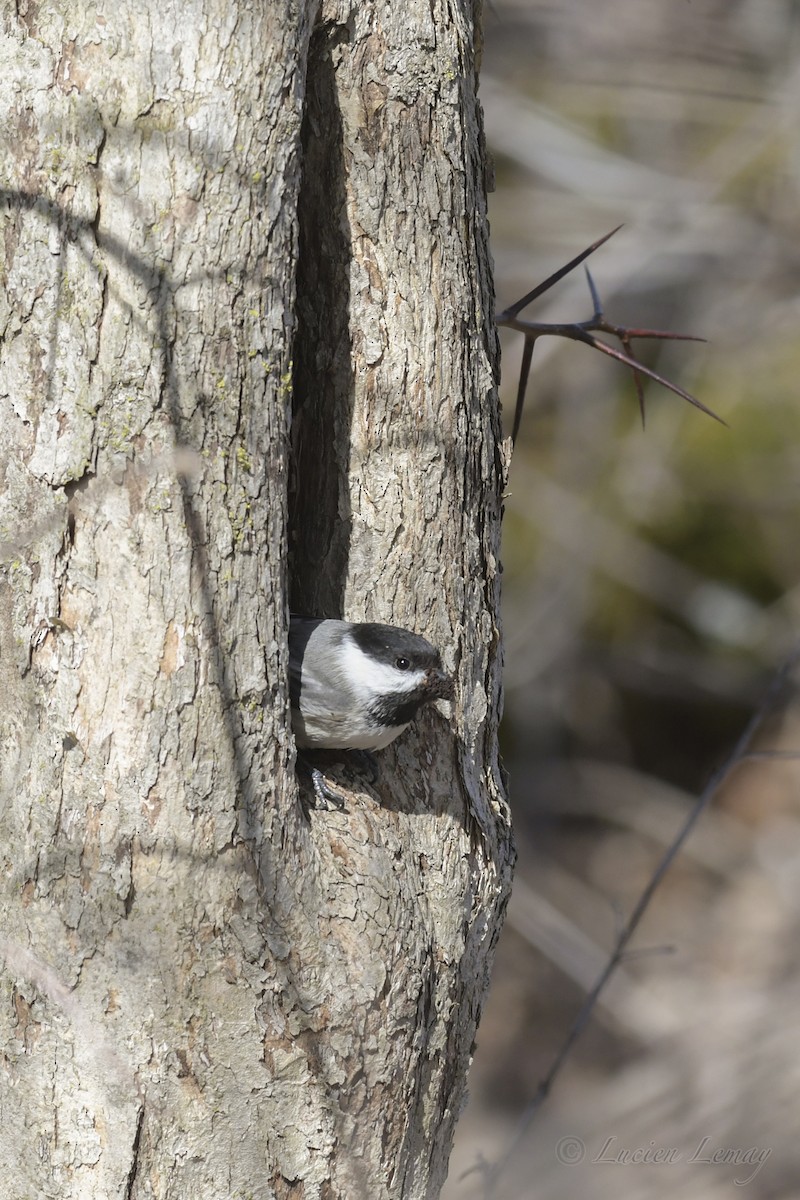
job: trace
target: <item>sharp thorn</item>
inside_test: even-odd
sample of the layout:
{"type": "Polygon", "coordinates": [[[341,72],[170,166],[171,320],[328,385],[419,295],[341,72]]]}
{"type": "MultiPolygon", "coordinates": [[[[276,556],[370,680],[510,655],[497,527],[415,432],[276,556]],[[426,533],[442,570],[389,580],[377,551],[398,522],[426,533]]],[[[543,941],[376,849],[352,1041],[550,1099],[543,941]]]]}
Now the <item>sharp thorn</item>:
{"type": "Polygon", "coordinates": [[[515,445],[520,428],[533,352],[536,338],[526,336],[524,344],[516,402],[512,432],[512,451],[515,445]]]}
{"type": "Polygon", "coordinates": [[[516,317],[522,309],[543,294],[583,262],[590,255],[607,241],[622,228],[621,224],[596,241],[581,253],[561,268],[507,309],[498,318],[498,324],[504,319],[516,317]]]}

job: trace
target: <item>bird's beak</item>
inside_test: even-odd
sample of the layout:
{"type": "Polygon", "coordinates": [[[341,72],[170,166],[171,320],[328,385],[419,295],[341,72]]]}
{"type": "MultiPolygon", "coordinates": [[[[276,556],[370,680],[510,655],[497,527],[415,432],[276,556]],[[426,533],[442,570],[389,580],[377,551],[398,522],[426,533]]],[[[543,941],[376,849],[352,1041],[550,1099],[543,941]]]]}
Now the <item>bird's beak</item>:
{"type": "Polygon", "coordinates": [[[425,684],[431,699],[453,700],[454,696],[454,681],[452,677],[437,669],[431,669],[426,673],[425,684]]]}

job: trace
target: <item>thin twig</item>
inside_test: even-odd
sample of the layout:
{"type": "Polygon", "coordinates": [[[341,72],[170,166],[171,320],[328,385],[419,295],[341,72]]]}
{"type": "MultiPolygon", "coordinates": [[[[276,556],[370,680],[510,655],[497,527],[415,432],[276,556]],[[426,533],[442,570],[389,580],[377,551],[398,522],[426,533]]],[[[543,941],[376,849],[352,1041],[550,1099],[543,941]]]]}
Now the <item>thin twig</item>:
{"type": "Polygon", "coordinates": [[[724,763],[715,770],[684,821],[673,841],[662,857],[619,934],[607,963],[587,996],[551,1066],[522,1115],[514,1135],[503,1157],[491,1165],[483,1162],[467,1171],[465,1175],[478,1170],[485,1176],[484,1200],[492,1200],[500,1178],[517,1148],[527,1134],[536,1113],[547,1097],[574,1045],[587,1025],[598,999],[616,968],[626,955],[626,949],[660,885],[698,821],[711,803],[723,782],[740,763],[762,754],[750,750],[750,745],[784,689],[788,676],[800,660],[799,644],[775,672],[758,707],[754,712],[724,763]]]}

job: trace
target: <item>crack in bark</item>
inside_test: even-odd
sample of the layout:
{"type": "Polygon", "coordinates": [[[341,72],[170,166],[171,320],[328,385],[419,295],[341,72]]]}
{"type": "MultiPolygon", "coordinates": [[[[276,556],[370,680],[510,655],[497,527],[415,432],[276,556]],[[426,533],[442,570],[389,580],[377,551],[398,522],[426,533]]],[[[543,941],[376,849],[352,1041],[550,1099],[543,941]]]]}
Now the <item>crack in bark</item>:
{"type": "Polygon", "coordinates": [[[343,141],[343,122],[332,51],[350,38],[346,27],[322,24],[314,31],[309,48],[305,108],[301,135],[303,147],[303,175],[298,203],[299,249],[297,276],[297,326],[294,355],[291,478],[289,500],[290,559],[290,602],[294,612],[332,616],[342,616],[352,520],[344,483],[348,476],[353,403],[351,371],[350,292],[351,233],[347,224],[346,188],[347,178],[343,141]]]}
{"type": "Polygon", "coordinates": [[[140,1106],[137,1117],[137,1124],[132,1147],[132,1160],[123,1195],[123,1200],[132,1200],[139,1164],[139,1151],[144,1121],[145,1107],[143,1103],[140,1106]]]}

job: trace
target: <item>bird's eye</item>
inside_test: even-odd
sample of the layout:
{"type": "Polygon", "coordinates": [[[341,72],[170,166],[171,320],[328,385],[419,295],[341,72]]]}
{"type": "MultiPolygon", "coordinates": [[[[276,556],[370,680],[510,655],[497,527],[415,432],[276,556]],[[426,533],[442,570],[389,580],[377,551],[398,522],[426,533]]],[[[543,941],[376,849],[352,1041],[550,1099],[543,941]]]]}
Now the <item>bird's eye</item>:
{"type": "Polygon", "coordinates": [[[395,664],[396,668],[402,671],[405,671],[409,669],[410,663],[408,659],[402,656],[395,659],[395,664]]]}

